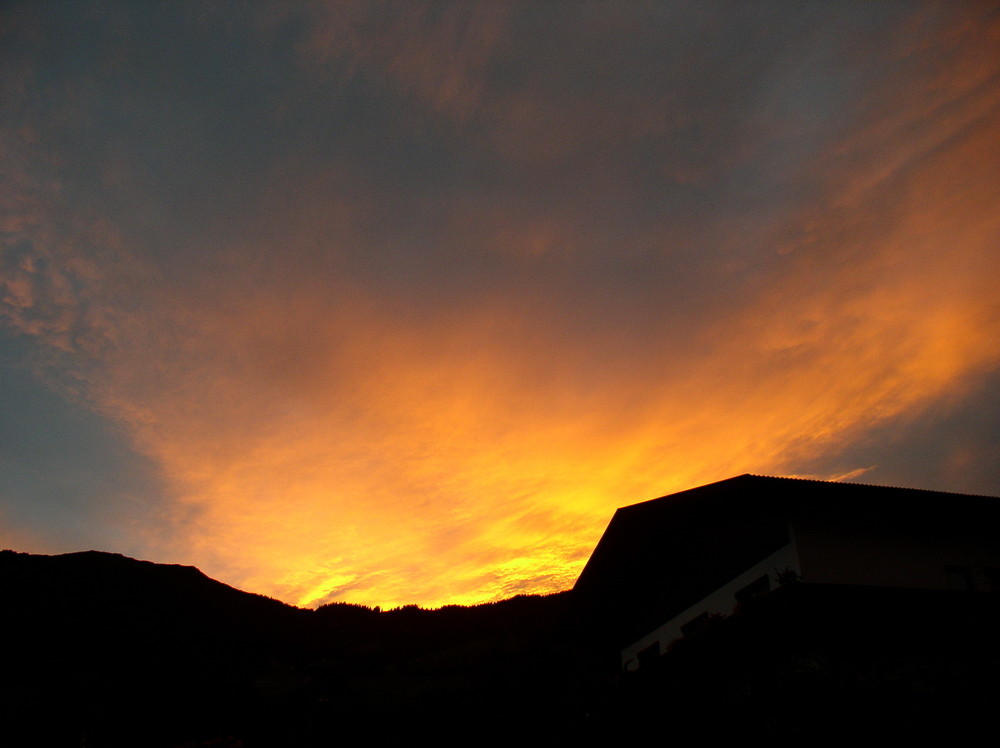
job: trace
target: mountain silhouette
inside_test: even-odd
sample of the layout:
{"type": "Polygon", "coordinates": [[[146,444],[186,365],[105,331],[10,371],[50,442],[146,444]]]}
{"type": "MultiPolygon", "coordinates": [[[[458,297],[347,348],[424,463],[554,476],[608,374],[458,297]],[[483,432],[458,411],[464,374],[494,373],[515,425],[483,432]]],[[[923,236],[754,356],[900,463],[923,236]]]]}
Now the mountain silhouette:
{"type": "Polygon", "coordinates": [[[735,614],[683,639],[653,667],[622,674],[617,649],[602,638],[571,593],[517,597],[490,604],[425,610],[413,605],[386,611],[340,602],[307,611],[214,581],[193,567],[157,564],[95,551],[46,557],[0,551],[0,594],[6,649],[0,689],[0,744],[6,748],[57,746],[184,748],[252,748],[258,746],[326,746],[359,741],[393,745],[422,739],[437,745],[520,742],[527,745],[637,741],[647,738],[651,719],[670,740],[816,739],[818,735],[965,736],[990,723],[998,690],[993,673],[1000,667],[1000,598],[990,594],[793,584],[742,605],[735,614]]]}
{"type": "Polygon", "coordinates": [[[157,564],[94,551],[49,557],[0,551],[3,616],[11,651],[0,696],[0,745],[177,746],[327,745],[352,733],[361,724],[376,725],[382,737],[429,730],[457,735],[492,721],[518,725],[537,711],[549,722],[554,704],[570,704],[565,686],[551,690],[552,672],[563,682],[568,668],[551,666],[559,657],[569,662],[575,655],[552,636],[564,617],[567,595],[521,596],[493,604],[425,610],[412,605],[383,613],[360,605],[334,604],[307,611],[212,580],[194,567],[157,564]]]}

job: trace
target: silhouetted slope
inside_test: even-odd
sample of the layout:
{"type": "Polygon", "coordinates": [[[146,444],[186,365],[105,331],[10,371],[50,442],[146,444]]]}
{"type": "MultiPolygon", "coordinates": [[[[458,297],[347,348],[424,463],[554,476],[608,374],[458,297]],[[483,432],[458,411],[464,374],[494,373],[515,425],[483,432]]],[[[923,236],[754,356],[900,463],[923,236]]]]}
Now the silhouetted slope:
{"type": "Polygon", "coordinates": [[[572,595],[520,596],[493,604],[426,611],[413,606],[382,612],[356,605],[334,604],[310,612],[228,587],[189,567],[160,565],[95,552],[52,557],[0,552],[0,589],[6,649],[0,699],[0,746],[33,746],[253,748],[257,746],[326,746],[358,741],[397,744],[425,735],[433,743],[615,744],[647,739],[651,728],[665,742],[804,738],[812,745],[833,734],[841,741],[864,732],[909,737],[987,726],[1000,690],[992,674],[1000,670],[1000,605],[995,594],[795,584],[745,604],[734,616],[705,626],[697,635],[679,642],[653,666],[625,676],[605,666],[617,653],[579,623],[572,595]]]}
{"type": "Polygon", "coordinates": [[[93,551],[52,557],[5,552],[0,553],[3,616],[13,645],[0,698],[0,744],[7,746],[63,745],[118,746],[242,745],[328,745],[340,741],[361,723],[386,739],[431,730],[440,738],[493,724],[492,734],[512,733],[528,722],[544,725],[565,722],[575,708],[574,652],[561,635],[567,596],[522,596],[495,604],[428,611],[412,606],[382,613],[357,605],[330,605],[315,611],[302,610],[213,581],[192,567],[160,565],[93,551]]]}
{"type": "Polygon", "coordinates": [[[10,655],[5,663],[8,676],[4,684],[4,724],[14,727],[6,745],[65,744],[127,745],[139,733],[167,744],[192,732],[215,732],[238,719],[249,678],[292,632],[304,612],[267,598],[239,591],[206,577],[194,567],[160,565],[106,553],[88,552],[49,557],[5,552],[0,553],[0,583],[10,655]]]}
{"type": "MultiPolygon", "coordinates": [[[[423,610],[414,606],[353,617],[350,639],[364,655],[356,661],[363,669],[353,670],[348,678],[316,679],[321,702],[349,705],[349,711],[375,723],[383,723],[389,714],[404,734],[430,732],[449,745],[464,735],[516,735],[530,725],[536,736],[566,731],[581,713],[582,688],[586,681],[580,671],[581,656],[572,637],[568,635],[568,592],[547,596],[519,596],[495,603],[469,607],[449,606],[436,610],[423,610]]],[[[322,606],[316,613],[318,618],[339,616],[338,628],[349,621],[342,606],[322,606]]]]}
{"type": "Polygon", "coordinates": [[[79,606],[112,610],[125,615],[146,607],[159,608],[165,613],[191,612],[196,608],[205,613],[231,618],[244,617],[273,619],[297,610],[276,600],[238,590],[208,577],[193,566],[169,565],[136,560],[117,554],[90,551],[53,556],[35,555],[3,551],[0,555],[0,573],[4,582],[6,595],[23,608],[73,609],[79,606]]]}

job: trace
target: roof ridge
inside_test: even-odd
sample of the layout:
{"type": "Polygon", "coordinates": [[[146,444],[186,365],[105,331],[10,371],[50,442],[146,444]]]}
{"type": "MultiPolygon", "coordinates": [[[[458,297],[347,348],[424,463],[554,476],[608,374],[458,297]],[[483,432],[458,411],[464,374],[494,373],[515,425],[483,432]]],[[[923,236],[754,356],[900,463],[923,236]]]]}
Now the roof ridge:
{"type": "Polygon", "coordinates": [[[794,481],[825,484],[831,485],[836,484],[908,491],[955,496],[970,496],[982,498],[1000,498],[989,494],[967,493],[952,491],[945,491],[934,489],[917,488],[905,486],[866,483],[850,481],[834,480],[826,480],[794,476],[781,476],[747,473],[737,477],[748,477],[775,480],[794,481]]]}

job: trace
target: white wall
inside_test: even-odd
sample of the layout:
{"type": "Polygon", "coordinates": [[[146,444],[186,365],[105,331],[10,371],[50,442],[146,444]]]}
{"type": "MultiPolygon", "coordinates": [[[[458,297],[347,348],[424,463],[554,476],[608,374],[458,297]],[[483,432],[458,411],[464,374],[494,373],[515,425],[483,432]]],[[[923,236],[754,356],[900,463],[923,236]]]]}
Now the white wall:
{"type": "Polygon", "coordinates": [[[661,653],[665,653],[671,643],[683,637],[681,627],[703,614],[728,616],[734,612],[737,605],[735,593],[766,574],[771,590],[779,587],[778,576],[788,569],[801,576],[801,569],[794,540],[765,558],[678,615],[623,650],[621,656],[623,669],[630,671],[638,669],[638,653],[657,642],[661,653]]]}

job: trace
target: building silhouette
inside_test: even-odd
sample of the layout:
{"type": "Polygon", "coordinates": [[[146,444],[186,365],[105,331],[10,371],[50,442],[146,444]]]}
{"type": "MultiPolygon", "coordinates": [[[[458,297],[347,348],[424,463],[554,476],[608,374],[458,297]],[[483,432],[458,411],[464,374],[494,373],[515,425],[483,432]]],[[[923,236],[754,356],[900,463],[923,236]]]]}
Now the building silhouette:
{"type": "Polygon", "coordinates": [[[574,587],[574,594],[594,634],[619,652],[621,669],[637,671],[712,624],[746,608],[752,601],[789,586],[808,587],[812,606],[821,594],[841,614],[845,606],[854,606],[860,620],[884,608],[888,596],[913,598],[954,601],[956,593],[989,593],[1000,589],[1000,499],[922,490],[760,476],[748,474],[618,509],[574,587]]]}

